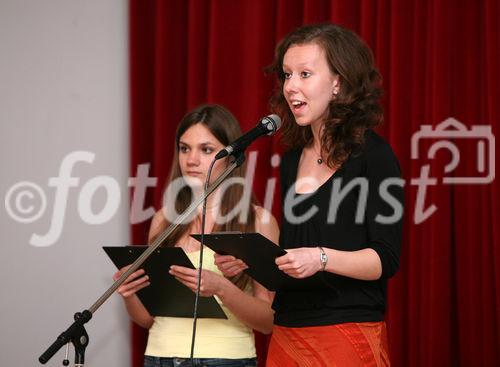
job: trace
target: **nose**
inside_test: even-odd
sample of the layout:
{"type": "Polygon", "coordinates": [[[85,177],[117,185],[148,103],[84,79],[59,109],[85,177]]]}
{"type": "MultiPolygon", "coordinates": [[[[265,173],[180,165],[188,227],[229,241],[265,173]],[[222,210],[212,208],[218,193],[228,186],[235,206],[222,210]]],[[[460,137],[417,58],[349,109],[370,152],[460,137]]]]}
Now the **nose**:
{"type": "Polygon", "coordinates": [[[200,160],[199,153],[196,149],[193,149],[189,151],[187,159],[187,164],[191,166],[195,166],[199,165],[200,160]]]}
{"type": "Polygon", "coordinates": [[[283,87],[285,95],[291,95],[297,92],[298,91],[298,87],[299,81],[297,77],[292,74],[289,79],[285,79],[284,85],[283,87]]]}

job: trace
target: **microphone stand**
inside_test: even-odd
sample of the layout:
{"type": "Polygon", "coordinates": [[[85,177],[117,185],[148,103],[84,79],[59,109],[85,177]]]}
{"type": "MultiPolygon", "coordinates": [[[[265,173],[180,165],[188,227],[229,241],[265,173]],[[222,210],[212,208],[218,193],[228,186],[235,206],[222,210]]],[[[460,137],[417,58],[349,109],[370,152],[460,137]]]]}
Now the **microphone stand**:
{"type": "MultiPolygon", "coordinates": [[[[52,358],[56,352],[71,341],[75,349],[75,367],[84,367],[85,349],[89,342],[89,338],[84,326],[92,317],[97,310],[118,288],[132,273],[136,271],[163,242],[171,235],[174,230],[188,218],[189,218],[196,209],[236,168],[242,165],[245,159],[243,152],[234,158],[235,159],[222,173],[212,185],[179,216],[178,216],[170,226],[158,236],[152,244],[133,262],[128,270],[109,287],[90,308],[83,311],[75,313],[74,318],[75,321],[63,332],[58,337],[38,359],[40,363],[45,364],[52,358]]],[[[66,357],[64,365],[69,364],[66,357]]]]}
{"type": "MultiPolygon", "coordinates": [[[[201,219],[200,253],[199,257],[198,274],[197,288],[195,294],[195,300],[193,316],[193,326],[191,342],[191,348],[190,357],[191,365],[194,366],[194,351],[196,335],[197,324],[198,314],[198,308],[200,295],[201,285],[201,280],[203,265],[204,241],[205,229],[207,196],[205,196],[205,200],[203,200],[201,219]]],[[[219,153],[215,157],[211,163],[207,172],[207,176],[205,182],[204,187],[205,193],[208,189],[208,185],[210,181],[212,170],[217,160],[220,159],[219,153]]],[[[245,161],[244,150],[238,152],[235,155],[235,160],[241,160],[240,165],[245,161]]],[[[224,152],[224,150],[220,151],[224,152]]]]}

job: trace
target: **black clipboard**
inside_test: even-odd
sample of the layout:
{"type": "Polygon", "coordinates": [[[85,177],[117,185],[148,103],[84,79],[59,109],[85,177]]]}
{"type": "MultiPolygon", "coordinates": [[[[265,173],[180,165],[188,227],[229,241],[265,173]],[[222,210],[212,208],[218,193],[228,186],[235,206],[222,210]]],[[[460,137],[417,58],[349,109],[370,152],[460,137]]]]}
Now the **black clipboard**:
{"type": "MultiPolygon", "coordinates": [[[[178,265],[194,269],[195,268],[183,250],[178,247],[163,247],[156,250],[145,262],[142,267],[150,279],[150,285],[137,292],[139,298],[151,315],[158,316],[192,318],[195,299],[195,294],[188,288],[168,273],[169,269],[171,265],[178,265]]],[[[105,246],[103,249],[118,269],[130,264],[134,262],[145,250],[149,246],[133,246],[117,247],[105,246]]],[[[206,318],[227,319],[226,315],[214,297],[200,297],[198,308],[198,318],[206,318]]]]}
{"type": "MultiPolygon", "coordinates": [[[[325,288],[326,284],[320,273],[315,274],[314,276],[302,279],[293,278],[280,270],[275,263],[276,258],[286,254],[286,251],[259,233],[225,232],[205,234],[204,239],[205,245],[210,248],[216,253],[224,255],[231,255],[244,261],[250,267],[244,271],[247,274],[270,291],[283,290],[301,290],[308,289],[325,288]]],[[[197,234],[190,235],[200,242],[201,235],[197,234]]]]}

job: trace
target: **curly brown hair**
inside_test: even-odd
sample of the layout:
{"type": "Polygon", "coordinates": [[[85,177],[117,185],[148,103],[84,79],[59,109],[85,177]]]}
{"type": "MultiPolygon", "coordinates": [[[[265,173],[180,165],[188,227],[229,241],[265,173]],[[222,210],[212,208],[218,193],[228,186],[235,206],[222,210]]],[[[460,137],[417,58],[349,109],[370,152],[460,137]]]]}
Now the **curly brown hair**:
{"type": "Polygon", "coordinates": [[[310,126],[300,126],[295,123],[294,117],[283,93],[285,74],[283,70],[283,60],[286,52],[292,45],[317,44],[324,50],[329,67],[332,73],[339,76],[340,86],[339,92],[329,105],[329,109],[321,139],[321,148],[327,155],[327,164],[331,167],[339,167],[351,153],[356,154],[364,143],[364,132],[368,129],[375,127],[383,121],[383,112],[379,101],[382,94],[381,83],[381,77],[374,65],[374,58],[371,50],[360,37],[353,32],[343,27],[331,23],[306,25],[298,28],[287,35],[276,47],[274,62],[266,70],[276,75],[278,84],[276,89],[270,100],[270,107],[272,111],[280,116],[283,122],[282,133],[282,140],[289,148],[301,148],[312,143],[313,137],[310,126]]]}

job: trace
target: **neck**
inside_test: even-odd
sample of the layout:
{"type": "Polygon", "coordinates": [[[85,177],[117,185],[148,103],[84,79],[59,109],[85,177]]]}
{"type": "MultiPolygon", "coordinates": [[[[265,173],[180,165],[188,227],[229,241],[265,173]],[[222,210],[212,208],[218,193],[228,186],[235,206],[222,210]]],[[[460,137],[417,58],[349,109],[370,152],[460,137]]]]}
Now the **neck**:
{"type": "Polygon", "coordinates": [[[321,152],[321,138],[323,133],[324,127],[324,123],[323,121],[311,124],[311,129],[313,137],[313,142],[312,140],[311,145],[317,152],[321,152]]]}
{"type": "MultiPolygon", "coordinates": [[[[207,197],[207,201],[206,206],[207,210],[209,210],[218,206],[218,201],[217,197],[218,195],[219,189],[217,189],[213,192],[207,197]]],[[[193,193],[196,199],[203,195],[204,191],[202,188],[196,189],[198,190],[193,189],[193,193]]],[[[199,209],[201,212],[202,206],[200,204],[199,209]]]]}

